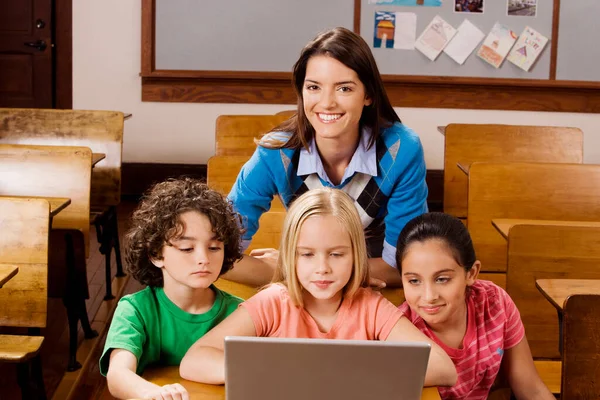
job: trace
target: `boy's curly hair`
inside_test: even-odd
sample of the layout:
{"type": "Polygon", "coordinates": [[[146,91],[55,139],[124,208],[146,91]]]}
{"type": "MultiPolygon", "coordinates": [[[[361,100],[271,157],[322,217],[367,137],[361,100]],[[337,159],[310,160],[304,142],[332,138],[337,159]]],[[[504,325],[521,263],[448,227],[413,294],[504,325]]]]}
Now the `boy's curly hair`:
{"type": "Polygon", "coordinates": [[[224,260],[220,275],[230,270],[235,262],[242,258],[241,237],[243,232],[241,218],[233,209],[232,205],[219,193],[211,189],[207,185],[196,179],[188,178],[178,178],[165,181],[157,184],[147,191],[138,207],[133,213],[130,230],[126,233],[126,257],[127,269],[137,281],[146,285],[158,287],[163,286],[163,278],[162,271],[153,264],[151,259],[161,259],[163,246],[170,245],[171,240],[183,234],[184,227],[179,217],[184,213],[190,211],[197,211],[207,216],[212,226],[217,239],[224,243],[224,260]]]}

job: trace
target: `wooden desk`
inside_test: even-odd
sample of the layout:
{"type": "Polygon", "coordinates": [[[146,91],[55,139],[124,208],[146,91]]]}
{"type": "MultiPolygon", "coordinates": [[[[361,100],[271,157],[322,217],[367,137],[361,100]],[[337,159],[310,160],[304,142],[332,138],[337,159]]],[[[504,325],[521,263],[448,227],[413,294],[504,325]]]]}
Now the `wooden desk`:
{"type": "Polygon", "coordinates": [[[92,153],[92,168],[100,161],[106,158],[106,154],[104,153],[92,153]]]}
{"type": "Polygon", "coordinates": [[[559,322],[559,350],[562,355],[563,352],[563,305],[568,297],[575,294],[596,294],[600,295],[600,280],[592,279],[538,279],[536,282],[536,287],[549,302],[556,308],[559,322]]]}
{"type": "Polygon", "coordinates": [[[0,264],[0,288],[18,273],[18,267],[14,265],[8,264],[0,264]]]}
{"type": "Polygon", "coordinates": [[[542,226],[546,225],[557,226],[566,226],[589,227],[593,227],[600,228],[600,222],[586,221],[572,221],[550,220],[521,219],[493,219],[492,224],[505,239],[508,239],[508,235],[511,228],[516,225],[535,225],[542,226]]]}
{"type": "Polygon", "coordinates": [[[468,176],[471,164],[459,162],[458,161],[457,166],[462,172],[468,176]]]}
{"type": "Polygon", "coordinates": [[[539,279],[535,281],[538,289],[551,304],[556,308],[560,316],[565,301],[570,295],[581,294],[596,294],[600,295],[600,280],[592,279],[539,279]]]}
{"type": "MultiPolygon", "coordinates": [[[[184,386],[190,395],[190,399],[209,400],[225,400],[225,389],[223,385],[210,385],[193,382],[182,379],[179,375],[179,370],[176,365],[171,367],[155,368],[148,368],[143,375],[145,379],[160,386],[175,383],[179,383],[184,386]]],[[[438,388],[424,388],[421,396],[421,400],[440,400],[438,388]]]]}
{"type": "Polygon", "coordinates": [[[56,216],[57,214],[71,204],[71,199],[69,198],[56,197],[34,196],[6,196],[2,195],[0,197],[17,198],[24,198],[43,199],[48,201],[50,206],[50,212],[49,216],[52,217],[56,216]]]}

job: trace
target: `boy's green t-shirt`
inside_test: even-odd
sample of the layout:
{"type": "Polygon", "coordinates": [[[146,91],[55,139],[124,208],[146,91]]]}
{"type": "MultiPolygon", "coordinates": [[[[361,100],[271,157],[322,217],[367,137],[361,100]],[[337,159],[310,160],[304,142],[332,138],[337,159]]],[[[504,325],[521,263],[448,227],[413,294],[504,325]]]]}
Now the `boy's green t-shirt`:
{"type": "Polygon", "coordinates": [[[138,361],[137,374],[141,375],[146,367],[152,364],[165,365],[179,365],[187,350],[202,336],[233,312],[243,300],[220,290],[212,284],[211,288],[216,294],[215,302],[210,310],[202,314],[190,314],[177,307],[166,295],[162,287],[148,287],[136,293],[125,296],[120,300],[114,314],[100,361],[100,372],[105,377],[108,370],[110,354],[113,349],[123,349],[129,351],[135,355],[138,361]]]}

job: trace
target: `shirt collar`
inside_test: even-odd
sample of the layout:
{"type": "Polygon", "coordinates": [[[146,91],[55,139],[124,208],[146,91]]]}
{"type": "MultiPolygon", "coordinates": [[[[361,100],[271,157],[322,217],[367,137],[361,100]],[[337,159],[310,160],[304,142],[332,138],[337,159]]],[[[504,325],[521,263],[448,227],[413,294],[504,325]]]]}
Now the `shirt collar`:
{"type": "MultiPolygon", "coordinates": [[[[371,137],[371,130],[365,127],[362,130],[358,146],[354,153],[352,158],[345,171],[342,182],[353,175],[358,172],[373,176],[377,176],[377,167],[376,148],[375,144],[368,149],[369,141],[371,137]]],[[[309,150],[302,148],[300,152],[297,174],[299,176],[317,173],[320,178],[333,186],[324,169],[322,161],[319,156],[314,137],[309,144],[309,150]]]]}

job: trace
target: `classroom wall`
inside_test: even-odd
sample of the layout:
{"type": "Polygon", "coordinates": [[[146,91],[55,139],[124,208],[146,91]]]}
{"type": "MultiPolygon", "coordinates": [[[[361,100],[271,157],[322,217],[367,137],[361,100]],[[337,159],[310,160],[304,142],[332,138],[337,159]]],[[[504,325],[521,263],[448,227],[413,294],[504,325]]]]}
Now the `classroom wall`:
{"type": "MultiPolygon", "coordinates": [[[[133,118],[125,122],[123,162],[205,164],[214,151],[214,131],[216,117],[221,114],[269,114],[292,107],[288,105],[198,104],[190,103],[155,103],[141,102],[141,80],[139,76],[141,53],[141,0],[73,1],[73,107],[77,109],[96,109],[119,110],[133,114],[133,118]]],[[[396,108],[400,118],[420,135],[425,151],[425,156],[428,169],[443,169],[443,137],[437,131],[436,126],[454,122],[471,123],[504,123],[530,125],[572,126],[581,128],[584,132],[584,162],[600,164],[600,114],[556,113],[408,108],[396,108]]]]}

